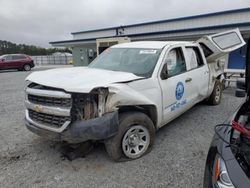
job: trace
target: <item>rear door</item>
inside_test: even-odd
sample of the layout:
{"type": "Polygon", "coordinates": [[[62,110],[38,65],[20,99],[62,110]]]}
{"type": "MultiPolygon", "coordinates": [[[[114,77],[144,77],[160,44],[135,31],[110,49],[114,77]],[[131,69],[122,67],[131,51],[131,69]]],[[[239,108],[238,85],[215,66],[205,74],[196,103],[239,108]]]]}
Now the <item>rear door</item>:
{"type": "Polygon", "coordinates": [[[205,58],[201,50],[198,46],[194,45],[190,46],[186,46],[185,49],[185,53],[187,65],[187,71],[189,72],[192,84],[193,90],[193,97],[194,103],[196,103],[202,100],[207,97],[208,92],[209,78],[209,70],[207,65],[205,62],[205,58]]]}
{"type": "Polygon", "coordinates": [[[22,55],[13,55],[12,58],[11,68],[22,68],[25,61],[25,59],[26,57],[22,55]]]}
{"type": "Polygon", "coordinates": [[[211,35],[205,36],[198,40],[197,41],[201,46],[203,49],[205,55],[208,62],[212,62],[228,53],[237,49],[245,45],[245,41],[243,39],[239,30],[240,29],[233,29],[235,30],[230,30],[228,31],[215,34],[211,35]]]}

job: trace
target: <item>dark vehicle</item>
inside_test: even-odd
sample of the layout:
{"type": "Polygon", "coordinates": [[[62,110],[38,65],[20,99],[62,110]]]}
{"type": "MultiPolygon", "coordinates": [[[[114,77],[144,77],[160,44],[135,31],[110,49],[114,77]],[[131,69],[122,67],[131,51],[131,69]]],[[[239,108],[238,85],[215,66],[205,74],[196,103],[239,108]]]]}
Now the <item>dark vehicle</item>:
{"type": "Polygon", "coordinates": [[[235,93],[237,97],[244,97],[247,95],[246,99],[243,104],[239,107],[232,117],[226,123],[215,126],[215,135],[212,141],[207,157],[204,178],[204,188],[250,188],[250,98],[249,100],[250,92],[250,86],[249,82],[250,74],[250,38],[248,42],[246,60],[246,79],[240,80],[237,81],[237,88],[235,93]]]}
{"type": "Polygon", "coordinates": [[[22,54],[7,54],[9,55],[4,55],[0,56],[0,69],[16,69],[20,70],[29,71],[34,67],[34,63],[32,58],[30,56],[22,54]]]}

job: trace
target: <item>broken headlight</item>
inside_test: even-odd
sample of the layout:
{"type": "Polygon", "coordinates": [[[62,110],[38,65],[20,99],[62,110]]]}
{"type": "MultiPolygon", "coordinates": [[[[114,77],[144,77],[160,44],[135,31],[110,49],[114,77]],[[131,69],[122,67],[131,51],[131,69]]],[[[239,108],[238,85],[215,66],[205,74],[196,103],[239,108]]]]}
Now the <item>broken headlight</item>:
{"type": "Polygon", "coordinates": [[[73,94],[73,103],[72,113],[73,120],[86,120],[91,119],[97,117],[97,101],[98,99],[96,95],[88,94],[73,94]]]}

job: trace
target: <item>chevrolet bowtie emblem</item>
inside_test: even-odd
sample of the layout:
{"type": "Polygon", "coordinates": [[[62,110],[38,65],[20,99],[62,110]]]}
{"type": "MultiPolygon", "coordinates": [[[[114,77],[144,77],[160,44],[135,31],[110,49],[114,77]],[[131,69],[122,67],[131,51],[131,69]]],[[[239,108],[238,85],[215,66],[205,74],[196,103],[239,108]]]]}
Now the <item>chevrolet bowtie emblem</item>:
{"type": "Polygon", "coordinates": [[[42,111],[42,107],[39,105],[35,105],[34,110],[35,112],[40,113],[42,111]]]}

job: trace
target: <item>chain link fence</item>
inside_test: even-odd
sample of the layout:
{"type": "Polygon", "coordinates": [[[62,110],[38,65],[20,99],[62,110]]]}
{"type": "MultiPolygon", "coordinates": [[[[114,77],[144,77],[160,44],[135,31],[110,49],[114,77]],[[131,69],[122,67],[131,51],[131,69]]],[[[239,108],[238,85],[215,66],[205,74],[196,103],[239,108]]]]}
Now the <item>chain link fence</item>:
{"type": "Polygon", "coordinates": [[[71,56],[56,56],[50,55],[48,56],[32,56],[35,65],[65,65],[72,64],[73,62],[73,57],[71,56]]]}

